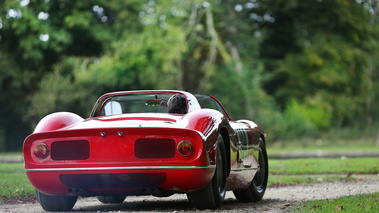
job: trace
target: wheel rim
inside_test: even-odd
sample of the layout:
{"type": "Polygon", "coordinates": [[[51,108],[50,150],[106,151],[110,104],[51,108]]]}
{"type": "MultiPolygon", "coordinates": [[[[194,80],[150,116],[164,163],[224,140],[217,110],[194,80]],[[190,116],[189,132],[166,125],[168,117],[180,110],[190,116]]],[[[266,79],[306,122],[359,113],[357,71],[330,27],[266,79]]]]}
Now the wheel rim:
{"type": "Polygon", "coordinates": [[[265,190],[266,182],[266,168],[265,155],[264,157],[262,146],[259,153],[258,166],[260,167],[258,167],[259,169],[255,176],[253,180],[254,185],[257,190],[257,191],[261,192],[265,190]]]}

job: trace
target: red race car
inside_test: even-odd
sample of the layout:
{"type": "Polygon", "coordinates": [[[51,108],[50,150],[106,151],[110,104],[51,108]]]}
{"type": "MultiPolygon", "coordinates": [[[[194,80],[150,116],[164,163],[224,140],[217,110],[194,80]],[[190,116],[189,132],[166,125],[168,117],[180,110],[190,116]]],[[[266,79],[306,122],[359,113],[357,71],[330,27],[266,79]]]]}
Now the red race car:
{"type": "Polygon", "coordinates": [[[261,128],[252,121],[244,120],[232,121],[219,101],[212,96],[200,95],[193,95],[187,92],[168,90],[152,91],[131,91],[108,93],[98,99],[88,119],[84,119],[74,113],[60,112],[48,115],[39,122],[33,133],[25,139],[23,149],[26,173],[31,183],[36,189],[37,198],[45,211],[64,211],[71,210],[80,196],[84,197],[95,196],[103,203],[122,203],[127,195],[142,195],[169,196],[175,193],[186,193],[191,206],[201,209],[214,209],[220,206],[227,190],[232,190],[239,202],[255,202],[261,200],[265,192],[268,178],[268,160],[266,151],[265,136],[261,128]]]}

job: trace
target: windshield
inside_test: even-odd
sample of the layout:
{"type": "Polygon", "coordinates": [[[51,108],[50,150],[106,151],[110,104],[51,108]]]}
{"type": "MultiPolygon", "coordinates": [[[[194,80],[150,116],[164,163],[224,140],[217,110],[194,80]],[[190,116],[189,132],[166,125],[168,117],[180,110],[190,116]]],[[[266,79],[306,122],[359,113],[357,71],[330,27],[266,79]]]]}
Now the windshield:
{"type": "Polygon", "coordinates": [[[225,117],[229,118],[229,117],[221,105],[215,99],[210,96],[200,94],[196,94],[195,96],[197,99],[202,109],[203,108],[207,108],[216,110],[222,113],[225,117]]]}
{"type": "Polygon", "coordinates": [[[186,98],[183,94],[167,93],[138,93],[136,94],[126,94],[109,97],[104,100],[97,105],[92,117],[113,115],[129,113],[166,113],[187,114],[187,103],[186,98]]]}

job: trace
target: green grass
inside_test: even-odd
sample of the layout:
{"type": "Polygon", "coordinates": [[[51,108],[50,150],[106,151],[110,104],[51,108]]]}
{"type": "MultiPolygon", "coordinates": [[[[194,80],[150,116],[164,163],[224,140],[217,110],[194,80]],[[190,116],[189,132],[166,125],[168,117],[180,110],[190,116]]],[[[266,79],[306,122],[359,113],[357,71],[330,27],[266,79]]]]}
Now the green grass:
{"type": "Polygon", "coordinates": [[[305,184],[329,181],[338,181],[343,182],[353,180],[350,176],[352,174],[379,174],[379,158],[327,158],[329,159],[321,158],[308,158],[306,159],[297,159],[281,160],[273,159],[269,160],[269,178],[268,185],[271,186],[294,184],[305,184]]]}
{"type": "Polygon", "coordinates": [[[335,199],[309,201],[302,203],[296,204],[291,207],[292,212],[337,212],[337,211],[354,213],[355,212],[379,212],[379,193],[375,193],[371,194],[366,194],[351,196],[346,196],[335,199]]]}
{"type": "Polygon", "coordinates": [[[0,203],[9,200],[28,200],[31,196],[35,194],[35,190],[29,182],[26,175],[23,165],[18,163],[12,163],[10,164],[0,164],[0,194],[1,198],[0,203]]]}
{"type": "Polygon", "coordinates": [[[300,159],[278,160],[269,160],[269,171],[271,175],[296,175],[319,174],[375,174],[379,173],[379,158],[315,158],[309,158],[305,159],[300,159]]]}
{"type": "Polygon", "coordinates": [[[284,155],[297,154],[312,153],[316,153],[321,154],[326,156],[328,155],[341,156],[360,153],[364,155],[368,153],[373,154],[379,155],[379,147],[376,143],[376,140],[372,139],[349,140],[334,140],[334,141],[318,139],[309,139],[307,140],[301,140],[284,141],[274,142],[267,140],[267,150],[269,158],[279,158],[284,155]]]}

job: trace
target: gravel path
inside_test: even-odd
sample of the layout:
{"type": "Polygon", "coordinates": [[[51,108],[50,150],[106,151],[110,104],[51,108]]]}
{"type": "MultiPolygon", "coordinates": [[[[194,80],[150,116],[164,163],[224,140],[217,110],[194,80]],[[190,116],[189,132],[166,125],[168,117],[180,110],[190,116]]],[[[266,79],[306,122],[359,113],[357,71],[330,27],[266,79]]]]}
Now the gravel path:
{"type": "MultiPolygon", "coordinates": [[[[379,175],[367,175],[356,177],[359,180],[346,182],[322,182],[314,184],[289,186],[268,188],[262,201],[258,203],[240,203],[236,201],[232,193],[228,192],[223,206],[217,210],[208,210],[200,212],[289,212],[288,207],[293,204],[308,200],[327,199],[335,198],[340,196],[379,192],[379,175]]],[[[127,197],[123,204],[115,204],[111,205],[102,204],[95,198],[89,198],[79,199],[72,212],[186,212],[191,213],[200,211],[189,207],[186,196],[180,194],[165,198],[158,198],[150,196],[145,196],[137,197],[131,196],[127,197]]],[[[33,204],[29,203],[21,204],[0,205],[0,212],[44,212],[38,203],[33,204]]]]}

